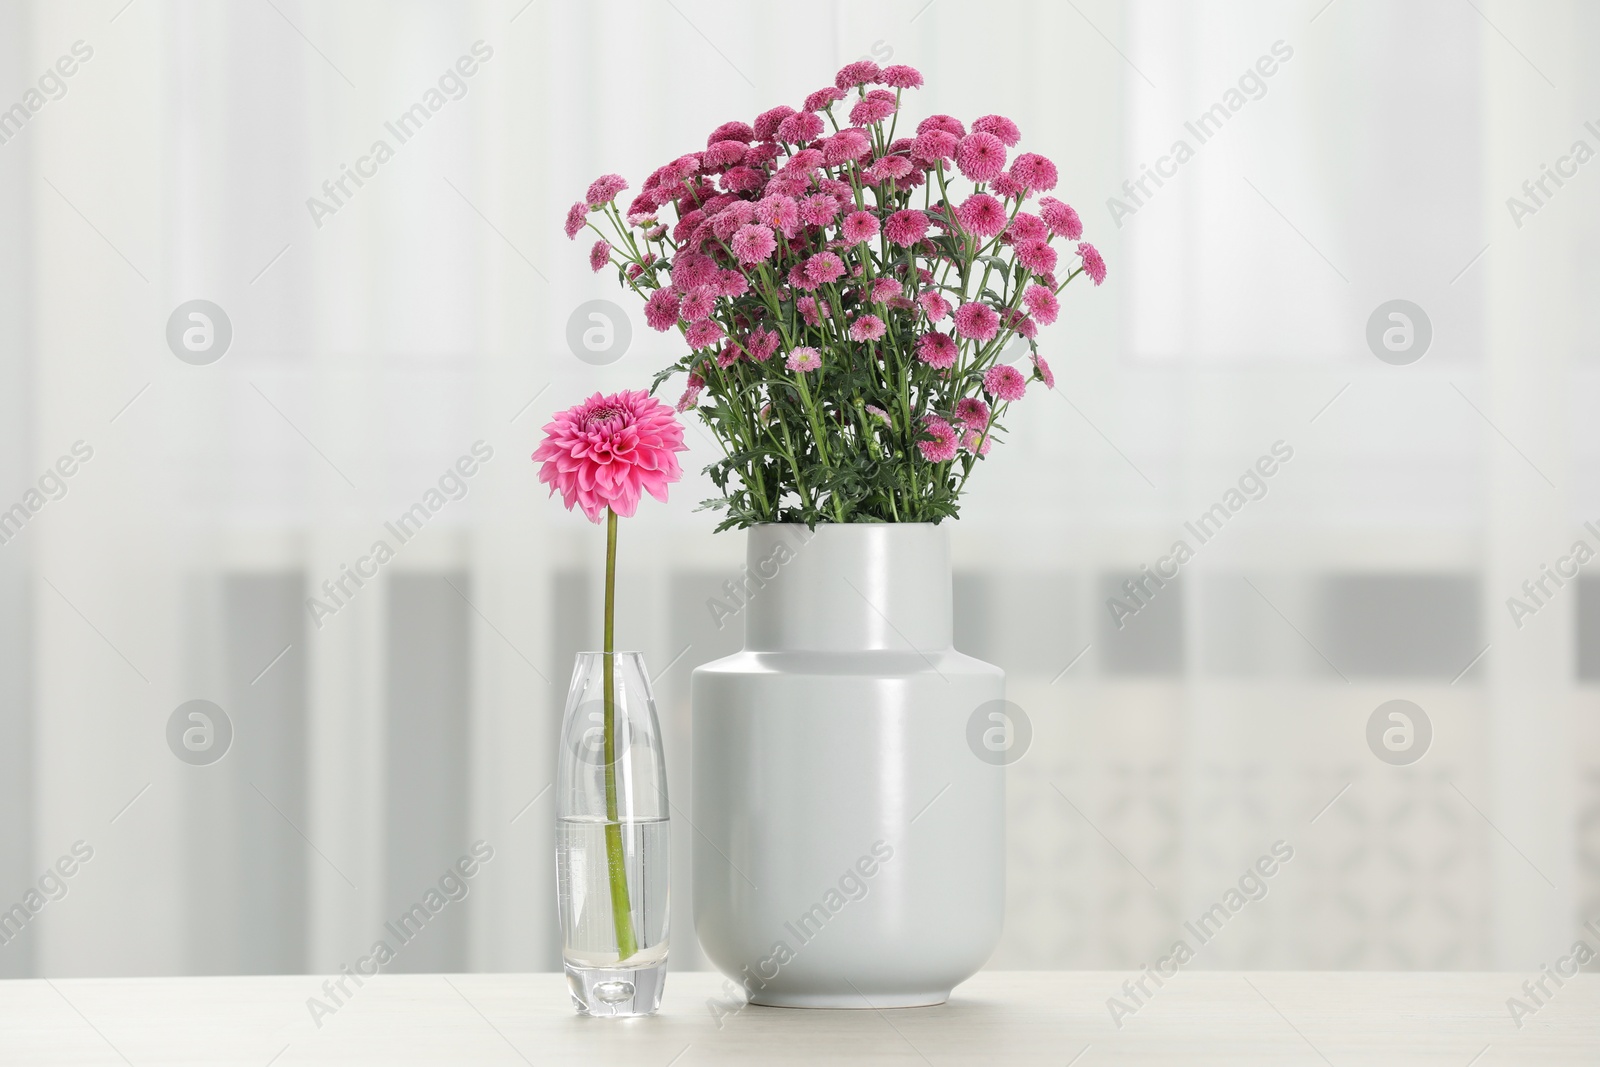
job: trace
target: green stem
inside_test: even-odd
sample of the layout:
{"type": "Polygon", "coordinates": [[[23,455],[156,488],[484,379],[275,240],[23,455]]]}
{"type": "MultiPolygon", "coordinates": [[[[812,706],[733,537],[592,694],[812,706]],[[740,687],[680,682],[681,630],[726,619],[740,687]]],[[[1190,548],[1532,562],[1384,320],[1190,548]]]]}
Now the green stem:
{"type": "Polygon", "coordinates": [[[632,922],[621,825],[619,821],[615,766],[616,756],[615,713],[616,709],[614,626],[617,514],[608,508],[603,647],[603,696],[604,780],[606,811],[605,837],[613,916],[620,963],[637,953],[637,944],[632,922]]]}

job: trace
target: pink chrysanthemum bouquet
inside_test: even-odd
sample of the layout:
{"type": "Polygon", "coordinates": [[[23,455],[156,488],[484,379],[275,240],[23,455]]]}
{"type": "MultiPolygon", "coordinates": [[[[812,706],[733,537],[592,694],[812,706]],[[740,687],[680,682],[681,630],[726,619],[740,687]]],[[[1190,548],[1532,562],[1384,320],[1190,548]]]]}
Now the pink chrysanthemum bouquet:
{"type": "Polygon", "coordinates": [[[923,84],[914,68],[861,61],[841,69],[833,86],[811,93],[798,111],[784,105],[712,131],[705,147],[654,170],[624,214],[615,203],[627,182],[613,174],[597,179],[565,219],[569,239],[588,227],[601,235],[589,253],[594,271],[615,263],[621,283],[645,299],[645,321],[658,332],[679,329],[691,351],[656,379],[688,373],[679,411],[695,408],[726,453],[706,469],[724,496],[706,503],[729,513],[718,529],[767,522],[934,521],[954,515],[965,482],[1003,428],[1002,417],[1033,380],[1053,388],[1053,373],[1037,349],[1037,330],[1057,320],[1061,290],[1082,273],[1099,286],[1107,270],[1072,207],[1048,195],[1058,182],[1056,165],[1038,153],[1009,154],[1021,138],[1015,122],[994,114],[967,125],[945,114],[925,118],[912,136],[897,137],[902,91],[923,84]]]}

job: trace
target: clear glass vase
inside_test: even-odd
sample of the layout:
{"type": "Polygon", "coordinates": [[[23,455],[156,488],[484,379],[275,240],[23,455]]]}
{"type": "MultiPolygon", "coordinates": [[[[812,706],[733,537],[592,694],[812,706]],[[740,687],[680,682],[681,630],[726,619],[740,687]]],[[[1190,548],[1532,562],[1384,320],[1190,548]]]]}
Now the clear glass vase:
{"type": "Polygon", "coordinates": [[[563,937],[564,970],[578,1012],[598,1016],[645,1016],[660,1008],[668,952],[670,807],[658,719],[642,655],[636,652],[578,654],[566,703],[560,745],[556,790],[558,900],[563,937]]]}

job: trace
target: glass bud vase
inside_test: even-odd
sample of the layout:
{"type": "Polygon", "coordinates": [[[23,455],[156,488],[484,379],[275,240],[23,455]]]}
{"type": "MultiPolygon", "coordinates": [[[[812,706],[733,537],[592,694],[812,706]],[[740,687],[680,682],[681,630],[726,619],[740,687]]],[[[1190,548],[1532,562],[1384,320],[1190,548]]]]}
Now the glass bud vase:
{"type": "Polygon", "coordinates": [[[636,652],[578,654],[565,707],[556,784],[558,902],[563,938],[564,968],[575,1007],[581,1014],[624,1017],[652,1014],[660,1007],[668,953],[670,811],[659,723],[642,655],[636,652]]]}

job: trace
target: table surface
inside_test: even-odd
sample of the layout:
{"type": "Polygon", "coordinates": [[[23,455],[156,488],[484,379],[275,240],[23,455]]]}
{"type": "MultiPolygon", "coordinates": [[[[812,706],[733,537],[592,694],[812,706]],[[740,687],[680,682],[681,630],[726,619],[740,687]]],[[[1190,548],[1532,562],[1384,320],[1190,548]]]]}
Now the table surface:
{"type": "Polygon", "coordinates": [[[603,1021],[574,1015],[561,974],[389,975],[369,979],[333,1013],[314,1023],[306,1001],[321,994],[322,976],[21,980],[0,982],[0,1065],[195,1064],[289,1067],[302,1064],[577,1064],[664,1067],[742,1063],[939,1064],[994,1063],[1094,1067],[1101,1064],[1435,1065],[1439,1067],[1600,1064],[1600,975],[1571,978],[1536,1005],[1521,991],[1527,975],[1503,973],[1426,973],[1182,972],[1167,982],[1115,1026],[1106,1000],[1121,993],[1126,972],[984,972],[959,988],[946,1006],[912,1009],[820,1011],[739,1006],[724,1000],[721,976],[703,972],[670,974],[661,1014],[645,1019],[603,1021]],[[1506,1004],[1517,996],[1536,1009],[1516,1022],[1506,1004]]]}

